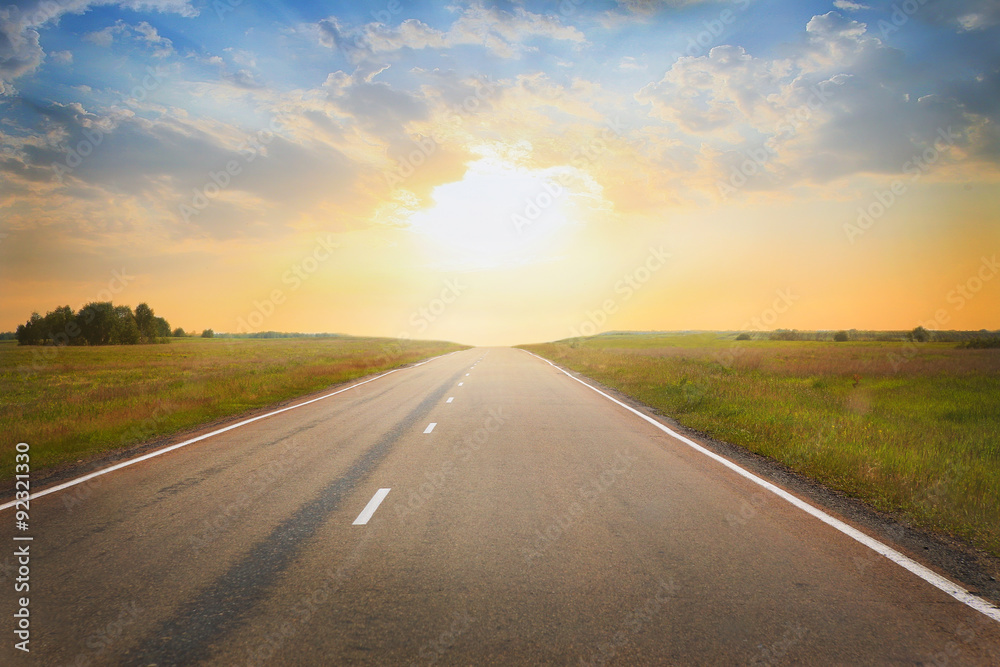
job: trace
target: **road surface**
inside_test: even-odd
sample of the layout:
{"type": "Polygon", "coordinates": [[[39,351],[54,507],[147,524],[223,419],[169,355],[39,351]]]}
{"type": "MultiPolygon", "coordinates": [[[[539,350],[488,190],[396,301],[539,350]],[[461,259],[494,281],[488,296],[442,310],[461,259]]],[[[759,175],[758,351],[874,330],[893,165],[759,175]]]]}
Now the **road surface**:
{"type": "MultiPolygon", "coordinates": [[[[827,664],[1000,665],[1000,624],[598,394],[546,362],[517,349],[471,349],[399,371],[322,400],[270,416],[31,502],[30,654],[18,651],[8,630],[0,664],[74,665],[603,664],[827,664]]],[[[14,609],[12,558],[0,557],[8,629],[14,609]]],[[[13,509],[0,511],[0,539],[15,545],[13,509]]]]}

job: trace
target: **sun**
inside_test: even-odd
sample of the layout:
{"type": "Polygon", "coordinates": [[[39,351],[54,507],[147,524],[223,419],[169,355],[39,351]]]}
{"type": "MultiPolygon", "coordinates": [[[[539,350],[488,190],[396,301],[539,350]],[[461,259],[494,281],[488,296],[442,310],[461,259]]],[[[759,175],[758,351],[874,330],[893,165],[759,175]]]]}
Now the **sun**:
{"type": "Polygon", "coordinates": [[[409,215],[407,225],[436,264],[457,269],[491,269],[538,263],[555,259],[562,242],[580,222],[577,200],[579,179],[572,168],[556,167],[542,170],[525,168],[510,161],[490,156],[470,163],[462,180],[437,186],[431,193],[432,205],[409,215]]]}

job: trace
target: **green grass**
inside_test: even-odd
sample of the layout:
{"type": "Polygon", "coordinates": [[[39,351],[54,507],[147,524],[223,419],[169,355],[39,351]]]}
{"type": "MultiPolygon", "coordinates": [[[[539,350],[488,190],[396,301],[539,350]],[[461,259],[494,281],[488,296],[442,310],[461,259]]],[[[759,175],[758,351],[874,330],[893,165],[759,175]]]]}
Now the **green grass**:
{"type": "Polygon", "coordinates": [[[13,477],[14,443],[30,443],[32,471],[86,458],[328,387],[335,384],[462,348],[452,343],[345,337],[341,338],[247,339],[178,338],[165,345],[39,348],[18,346],[14,341],[0,341],[0,428],[8,441],[0,453],[0,480],[13,477]]]}
{"type": "Polygon", "coordinates": [[[621,334],[523,347],[617,389],[665,413],[684,425],[777,460],[795,470],[903,518],[914,525],[953,535],[1000,556],[1000,349],[958,349],[952,344],[865,343],[742,341],[721,334],[663,335],[621,334]]]}

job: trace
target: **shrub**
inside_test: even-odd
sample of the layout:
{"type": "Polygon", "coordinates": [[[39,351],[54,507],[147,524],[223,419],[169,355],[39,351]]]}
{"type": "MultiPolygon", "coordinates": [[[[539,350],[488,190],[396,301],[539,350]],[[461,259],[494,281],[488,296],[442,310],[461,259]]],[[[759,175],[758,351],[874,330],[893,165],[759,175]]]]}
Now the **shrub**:
{"type": "Polygon", "coordinates": [[[751,337],[749,333],[740,333],[736,338],[737,341],[746,341],[751,340],[751,337]]]}
{"type": "Polygon", "coordinates": [[[969,340],[963,344],[959,345],[960,348],[975,349],[983,349],[1000,348],[1000,337],[976,337],[969,340]]]}
{"type": "Polygon", "coordinates": [[[213,330],[210,328],[202,331],[201,337],[204,338],[214,338],[215,334],[213,330]]]}
{"type": "Polygon", "coordinates": [[[839,331],[834,335],[833,340],[837,342],[845,342],[849,340],[848,332],[844,331],[839,331]]]}

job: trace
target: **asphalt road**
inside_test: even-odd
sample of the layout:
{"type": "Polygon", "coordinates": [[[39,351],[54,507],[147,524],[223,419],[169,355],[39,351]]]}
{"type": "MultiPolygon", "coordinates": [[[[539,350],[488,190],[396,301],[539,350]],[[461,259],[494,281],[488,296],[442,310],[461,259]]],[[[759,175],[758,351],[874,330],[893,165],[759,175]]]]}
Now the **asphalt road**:
{"type": "MultiPolygon", "coordinates": [[[[49,665],[632,664],[825,664],[1000,665],[1000,625],[855,541],[614,404],[543,361],[516,349],[472,349],[400,371],[335,396],[257,421],[31,502],[30,654],[17,651],[9,630],[0,651],[0,663],[49,665]],[[366,523],[357,522],[379,489],[391,489],[366,523]]],[[[5,624],[11,629],[16,597],[10,556],[0,556],[5,624]]],[[[0,511],[0,540],[14,545],[13,511],[0,511]]]]}

